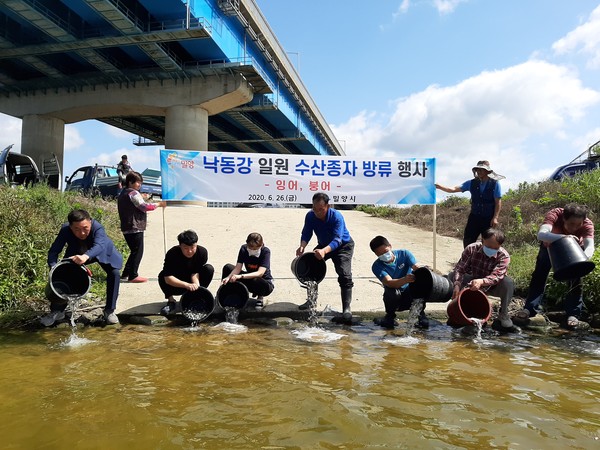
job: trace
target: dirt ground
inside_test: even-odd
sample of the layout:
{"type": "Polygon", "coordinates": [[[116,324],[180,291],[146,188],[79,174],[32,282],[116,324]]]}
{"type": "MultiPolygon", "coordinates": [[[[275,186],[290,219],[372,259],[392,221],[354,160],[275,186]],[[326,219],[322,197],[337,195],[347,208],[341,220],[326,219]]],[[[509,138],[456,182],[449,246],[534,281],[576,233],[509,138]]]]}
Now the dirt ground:
{"type": "MultiPolygon", "coordinates": [[[[307,209],[299,208],[214,208],[186,205],[158,209],[148,214],[148,226],[145,236],[145,250],[139,274],[150,278],[149,282],[140,284],[122,283],[116,312],[153,314],[158,312],[165,301],[156,278],[162,267],[165,251],[178,243],[176,239],[179,232],[188,229],[194,229],[199,235],[199,244],[207,248],[210,262],[215,268],[215,276],[208,289],[215,295],[219,287],[222,267],[227,263],[235,264],[238,251],[250,232],[259,232],[272,253],[271,268],[275,281],[275,290],[266,300],[267,308],[275,303],[287,302],[299,305],[306,301],[306,290],[301,287],[291,271],[291,264],[300,240],[300,234],[307,209]]],[[[457,239],[439,236],[435,240],[435,253],[433,233],[397,224],[387,220],[373,217],[359,211],[342,211],[348,228],[356,244],[353,262],[353,276],[355,283],[352,306],[353,312],[383,312],[382,288],[371,272],[371,266],[375,258],[369,247],[370,239],[379,234],[388,238],[394,248],[406,248],[414,254],[419,265],[426,265],[446,274],[462,253],[462,242],[457,239]]],[[[332,261],[327,261],[327,276],[319,285],[318,310],[328,305],[334,310],[341,310],[339,287],[332,261]]],[[[427,307],[428,311],[446,309],[446,304],[430,303],[427,307]]],[[[314,236],[307,248],[317,244],[314,236]]]]}

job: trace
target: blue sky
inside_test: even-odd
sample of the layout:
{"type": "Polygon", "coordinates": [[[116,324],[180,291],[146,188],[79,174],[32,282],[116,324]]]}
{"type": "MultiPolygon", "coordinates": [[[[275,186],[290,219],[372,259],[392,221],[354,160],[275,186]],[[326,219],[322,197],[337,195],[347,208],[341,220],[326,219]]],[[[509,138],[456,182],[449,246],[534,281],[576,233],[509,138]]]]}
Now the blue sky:
{"type": "MultiPolygon", "coordinates": [[[[470,169],[478,159],[488,159],[495,171],[506,176],[502,188],[516,187],[522,181],[538,181],[548,176],[557,166],[568,162],[600,138],[600,2],[583,0],[382,0],[367,2],[355,0],[336,1],[256,0],[259,6],[311,95],[348,155],[372,156],[437,157],[437,182],[454,186],[471,177],[470,169]]],[[[134,147],[134,136],[93,120],[65,127],[65,174],[88,163],[117,163],[121,154],[127,153],[136,171],[158,166],[158,147],[134,147]]],[[[14,143],[17,150],[20,145],[20,120],[0,115],[6,145],[14,143]]]]}

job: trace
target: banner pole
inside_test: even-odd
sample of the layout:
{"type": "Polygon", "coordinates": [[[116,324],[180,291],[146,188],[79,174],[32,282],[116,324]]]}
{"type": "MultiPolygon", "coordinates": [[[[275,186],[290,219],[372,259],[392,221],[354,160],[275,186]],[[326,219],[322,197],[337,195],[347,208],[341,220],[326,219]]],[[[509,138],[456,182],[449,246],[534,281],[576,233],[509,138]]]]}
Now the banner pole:
{"type": "Polygon", "coordinates": [[[166,207],[162,207],[162,214],[163,238],[163,244],[164,254],[166,254],[166,234],[165,215],[165,211],[166,207]]]}
{"type": "Polygon", "coordinates": [[[435,202],[433,205],[433,227],[432,225],[433,231],[433,269],[436,270],[436,249],[437,231],[436,233],[437,218],[436,213],[437,215],[437,205],[435,202]]]}

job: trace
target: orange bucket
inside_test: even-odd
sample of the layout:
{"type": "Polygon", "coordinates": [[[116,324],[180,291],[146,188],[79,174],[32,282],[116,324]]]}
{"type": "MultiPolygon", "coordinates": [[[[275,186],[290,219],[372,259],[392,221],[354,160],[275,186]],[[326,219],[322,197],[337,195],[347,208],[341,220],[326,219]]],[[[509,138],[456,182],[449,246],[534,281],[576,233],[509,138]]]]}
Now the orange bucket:
{"type": "Polygon", "coordinates": [[[452,326],[462,326],[473,325],[471,318],[481,319],[485,322],[490,318],[492,310],[490,303],[485,293],[479,290],[473,290],[466,288],[461,290],[457,298],[451,301],[447,306],[448,324],[452,326]]]}

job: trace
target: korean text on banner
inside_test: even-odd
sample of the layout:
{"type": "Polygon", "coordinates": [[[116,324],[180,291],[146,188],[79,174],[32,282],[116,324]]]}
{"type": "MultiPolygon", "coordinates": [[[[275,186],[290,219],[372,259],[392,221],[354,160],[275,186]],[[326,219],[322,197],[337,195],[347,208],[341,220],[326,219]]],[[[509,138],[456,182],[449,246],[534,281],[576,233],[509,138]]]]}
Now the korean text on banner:
{"type": "Polygon", "coordinates": [[[435,158],[361,158],[342,156],[287,155],[169,150],[161,150],[162,197],[166,200],[275,203],[311,203],[314,192],[326,192],[334,204],[435,204],[435,158]]]}

